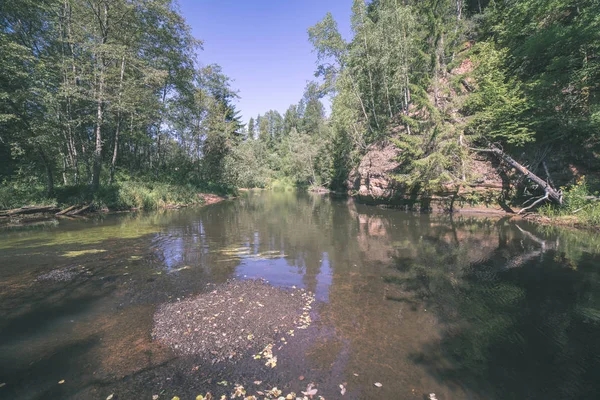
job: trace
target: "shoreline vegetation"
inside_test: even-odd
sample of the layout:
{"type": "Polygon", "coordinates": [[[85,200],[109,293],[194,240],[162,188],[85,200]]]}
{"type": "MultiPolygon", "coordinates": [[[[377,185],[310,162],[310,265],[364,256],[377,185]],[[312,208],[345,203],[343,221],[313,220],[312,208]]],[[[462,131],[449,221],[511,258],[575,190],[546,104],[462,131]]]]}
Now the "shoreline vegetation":
{"type": "MultiPolygon", "coordinates": [[[[266,190],[283,191],[299,190],[317,194],[352,198],[361,203],[355,196],[345,193],[332,191],[322,186],[308,187],[296,187],[276,182],[268,187],[240,188],[207,187],[135,182],[129,182],[125,184],[115,184],[91,197],[86,187],[58,189],[56,197],[51,199],[45,198],[42,187],[37,193],[31,193],[0,188],[0,226],[8,224],[23,225],[52,217],[70,219],[96,213],[103,213],[169,210],[190,207],[201,207],[215,204],[228,199],[235,199],[238,192],[262,191],[266,190]]],[[[568,212],[557,212],[555,207],[544,207],[537,212],[530,212],[521,215],[507,210],[498,203],[481,204],[475,203],[461,206],[449,211],[439,208],[419,212],[443,214],[474,215],[484,217],[507,217],[521,219],[542,225],[600,232],[600,224],[594,221],[588,222],[568,212]]],[[[361,202],[368,205],[410,211],[417,211],[404,206],[388,204],[384,202],[361,202]]],[[[589,207],[593,216],[596,211],[594,207],[589,207]]]]}
{"type": "Polygon", "coordinates": [[[83,216],[92,213],[120,212],[127,211],[176,209],[192,206],[205,206],[217,203],[234,196],[236,192],[230,188],[187,185],[179,185],[150,182],[127,182],[110,185],[92,194],[87,187],[71,187],[57,188],[54,197],[50,198],[46,197],[43,188],[36,192],[25,191],[12,187],[0,188],[0,223],[29,222],[50,216],[59,217],[70,219],[83,216]]]}

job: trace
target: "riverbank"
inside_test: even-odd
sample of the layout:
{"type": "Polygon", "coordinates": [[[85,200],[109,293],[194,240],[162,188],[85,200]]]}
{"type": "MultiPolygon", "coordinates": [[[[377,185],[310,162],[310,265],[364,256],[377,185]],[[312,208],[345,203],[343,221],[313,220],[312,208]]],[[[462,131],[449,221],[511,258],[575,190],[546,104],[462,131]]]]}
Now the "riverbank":
{"type": "Polygon", "coordinates": [[[59,217],[68,218],[79,217],[85,214],[145,210],[175,209],[184,207],[209,205],[225,200],[234,194],[234,189],[214,186],[182,185],[129,181],[101,187],[96,193],[90,193],[88,186],[70,186],[57,188],[53,196],[49,197],[44,194],[42,188],[30,188],[26,190],[16,187],[0,187],[0,224],[11,223],[25,223],[51,217],[59,217]]]}
{"type": "Polygon", "coordinates": [[[522,217],[531,222],[544,226],[559,227],[570,228],[578,230],[585,230],[598,233],[600,230],[600,225],[580,220],[577,216],[573,215],[569,216],[565,215],[561,216],[553,216],[551,217],[536,213],[532,213],[522,217]]]}

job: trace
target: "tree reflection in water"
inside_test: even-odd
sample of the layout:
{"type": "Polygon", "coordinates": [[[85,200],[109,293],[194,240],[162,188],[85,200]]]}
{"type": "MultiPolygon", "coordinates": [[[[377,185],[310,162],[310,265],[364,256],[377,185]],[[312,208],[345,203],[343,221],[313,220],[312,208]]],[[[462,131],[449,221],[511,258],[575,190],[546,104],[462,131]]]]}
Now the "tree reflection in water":
{"type": "Polygon", "coordinates": [[[490,398],[549,399],[594,398],[600,393],[600,381],[592,375],[600,369],[600,301],[597,296],[600,281],[597,267],[600,260],[597,254],[572,259],[560,250],[558,237],[552,240],[544,239],[516,224],[498,226],[496,248],[480,260],[471,260],[464,252],[473,244],[456,237],[469,226],[462,225],[458,231],[453,223],[454,241],[448,241],[439,236],[427,236],[417,243],[414,257],[397,260],[395,272],[386,277],[386,281],[406,292],[410,299],[418,299],[443,322],[445,327],[440,341],[434,341],[411,355],[414,361],[425,366],[440,381],[451,381],[490,398]]]}

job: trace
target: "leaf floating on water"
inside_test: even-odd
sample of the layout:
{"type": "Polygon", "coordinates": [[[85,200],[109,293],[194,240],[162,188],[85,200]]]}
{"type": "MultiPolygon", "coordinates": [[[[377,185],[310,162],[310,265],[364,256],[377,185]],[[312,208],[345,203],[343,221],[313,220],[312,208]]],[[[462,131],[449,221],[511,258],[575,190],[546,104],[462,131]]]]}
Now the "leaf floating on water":
{"type": "Polygon", "coordinates": [[[375,386],[379,388],[383,386],[381,383],[377,382],[373,384],[375,385],[375,386]]]}
{"type": "Polygon", "coordinates": [[[236,385],[234,389],[235,390],[231,397],[232,398],[239,397],[243,397],[246,393],[246,391],[243,386],[239,385],[236,385]]]}
{"type": "Polygon", "coordinates": [[[277,364],[277,356],[272,356],[274,357],[269,358],[267,362],[264,364],[267,366],[271,366],[269,367],[274,368],[277,364]]]}
{"type": "Polygon", "coordinates": [[[315,389],[313,383],[310,383],[307,387],[306,391],[301,392],[306,396],[312,396],[316,395],[317,391],[316,387],[315,389]]]}
{"type": "Polygon", "coordinates": [[[57,383],[60,384],[64,384],[65,382],[64,378],[63,380],[61,380],[57,383]]]}
{"type": "Polygon", "coordinates": [[[217,383],[217,385],[226,386],[228,385],[228,382],[225,380],[222,381],[217,383]]]}
{"type": "Polygon", "coordinates": [[[107,400],[112,400],[114,396],[114,394],[110,394],[106,399],[107,400]]]}
{"type": "Polygon", "coordinates": [[[360,376],[358,375],[360,374],[354,373],[352,374],[356,377],[360,376]]]}
{"type": "Polygon", "coordinates": [[[303,376],[299,376],[298,380],[299,379],[301,381],[302,381],[306,378],[303,376]]]}

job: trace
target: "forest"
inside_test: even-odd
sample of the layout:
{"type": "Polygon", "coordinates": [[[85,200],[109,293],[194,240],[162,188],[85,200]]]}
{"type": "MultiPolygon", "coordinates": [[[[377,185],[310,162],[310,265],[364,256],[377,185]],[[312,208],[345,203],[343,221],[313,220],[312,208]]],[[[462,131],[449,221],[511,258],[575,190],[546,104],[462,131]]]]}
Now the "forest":
{"type": "Polygon", "coordinates": [[[23,0],[0,4],[0,210],[27,204],[72,203],[93,199],[100,208],[158,207],[165,203],[190,201],[198,191],[230,193],[239,188],[275,188],[279,186],[348,192],[348,176],[373,146],[391,145],[398,149],[398,167],[391,178],[404,192],[421,197],[471,186],[479,179],[472,162],[481,157],[496,158],[510,186],[493,201],[506,202],[517,209],[533,204],[546,216],[573,215],[588,224],[600,224],[597,191],[600,185],[600,2],[596,0],[353,0],[351,18],[352,40],[345,41],[331,13],[309,28],[306,35],[315,50],[315,76],[307,83],[303,97],[282,114],[270,109],[244,123],[236,107],[237,90],[218,65],[198,66],[203,43],[194,36],[174,0],[23,0]],[[323,99],[331,100],[331,112],[327,114],[323,99]]]}

